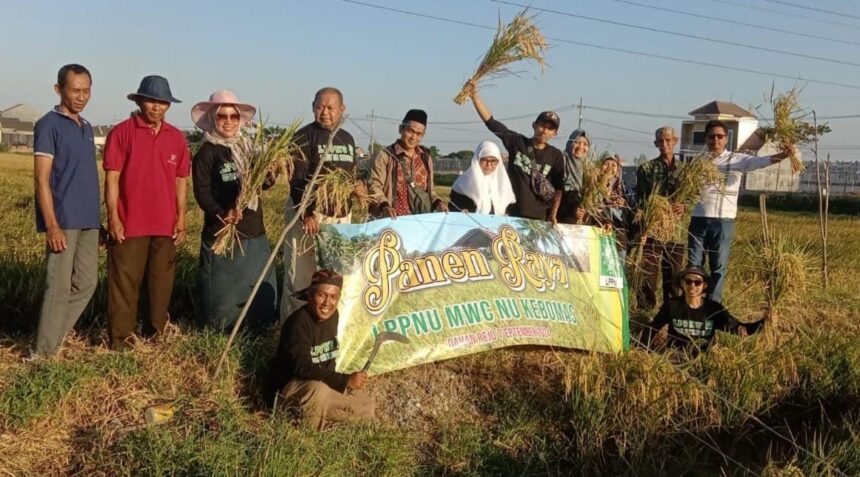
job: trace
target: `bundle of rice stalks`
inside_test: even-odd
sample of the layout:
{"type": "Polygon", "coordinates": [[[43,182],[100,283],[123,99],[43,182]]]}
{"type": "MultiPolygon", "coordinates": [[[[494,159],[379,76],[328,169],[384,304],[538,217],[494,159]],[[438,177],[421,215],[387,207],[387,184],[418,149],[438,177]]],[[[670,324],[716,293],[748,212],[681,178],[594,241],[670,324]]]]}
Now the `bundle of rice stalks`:
{"type": "Polygon", "coordinates": [[[635,220],[641,225],[642,237],[651,237],[660,241],[669,241],[672,237],[678,222],[678,217],[672,212],[672,204],[669,198],[653,192],[641,206],[641,209],[636,213],[635,220]]]}
{"type": "Polygon", "coordinates": [[[659,241],[666,242],[671,241],[680,222],[679,217],[675,215],[672,209],[672,204],[669,198],[653,191],[643,203],[639,204],[639,208],[634,217],[634,221],[641,226],[640,242],[633,245],[628,256],[628,274],[630,285],[630,302],[638,308],[643,305],[638,301],[639,295],[634,291],[643,289],[645,278],[642,263],[644,256],[645,242],[649,237],[659,241]]]}
{"type": "Polygon", "coordinates": [[[354,211],[367,210],[368,198],[365,193],[358,193],[356,185],[356,175],[343,169],[332,169],[318,177],[312,190],[312,200],[315,205],[315,211],[330,217],[342,217],[354,211]]]}
{"type": "Polygon", "coordinates": [[[681,204],[688,206],[694,205],[698,201],[701,196],[702,190],[705,186],[724,186],[725,182],[725,176],[709,158],[705,152],[698,155],[688,162],[678,166],[677,173],[677,189],[670,197],[671,203],[681,204]]]}
{"type": "Polygon", "coordinates": [[[782,305],[800,298],[810,285],[810,277],[809,272],[814,262],[813,254],[806,248],[786,239],[781,236],[776,236],[769,239],[762,239],[753,243],[753,247],[759,257],[759,264],[753,268],[754,274],[762,285],[767,303],[765,319],[772,320],[782,305]]]}
{"type": "MultiPolygon", "coordinates": [[[[300,126],[300,121],[295,121],[277,135],[271,136],[266,133],[264,122],[262,120],[257,123],[255,137],[241,143],[239,153],[248,165],[248,172],[241,178],[239,194],[236,203],[236,208],[242,210],[259,201],[259,195],[265,182],[273,177],[285,176],[288,180],[293,170],[294,159],[301,155],[300,147],[294,142],[294,136],[300,126]]],[[[215,254],[221,256],[232,255],[237,244],[242,249],[241,239],[237,230],[236,224],[227,224],[216,233],[212,249],[215,254]]]]}
{"type": "Polygon", "coordinates": [[[611,191],[600,162],[587,159],[582,161],[583,165],[583,174],[581,196],[581,207],[585,210],[588,215],[595,218],[600,217],[605,204],[605,200],[611,196],[611,191]]]}
{"type": "MultiPolygon", "coordinates": [[[[485,79],[499,77],[508,74],[514,74],[507,65],[523,60],[532,60],[536,62],[543,72],[544,63],[543,54],[548,45],[544,37],[538,28],[532,22],[534,16],[527,16],[525,10],[516,15],[509,24],[503,25],[500,18],[497,31],[491,44],[476,71],[471,78],[471,83],[476,84],[485,79]]],[[[455,104],[462,105],[469,97],[470,93],[469,88],[464,87],[454,99],[455,104]]]]}
{"type": "Polygon", "coordinates": [[[804,125],[802,118],[806,115],[799,102],[799,96],[801,89],[796,86],[784,94],[775,94],[773,87],[767,101],[773,111],[773,126],[767,129],[766,140],[773,141],[780,150],[792,149],[792,153],[789,157],[794,174],[805,170],[805,166],[798,154],[795,146],[804,142],[804,125]]]}

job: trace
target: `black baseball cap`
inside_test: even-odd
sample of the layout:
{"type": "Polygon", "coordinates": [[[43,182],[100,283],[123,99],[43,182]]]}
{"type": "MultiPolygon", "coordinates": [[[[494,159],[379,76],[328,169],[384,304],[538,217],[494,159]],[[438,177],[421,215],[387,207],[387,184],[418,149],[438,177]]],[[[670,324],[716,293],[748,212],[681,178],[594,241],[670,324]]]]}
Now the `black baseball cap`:
{"type": "Polygon", "coordinates": [[[535,122],[540,123],[548,123],[553,125],[556,130],[560,127],[560,119],[556,112],[550,111],[544,111],[539,114],[535,122]]]}

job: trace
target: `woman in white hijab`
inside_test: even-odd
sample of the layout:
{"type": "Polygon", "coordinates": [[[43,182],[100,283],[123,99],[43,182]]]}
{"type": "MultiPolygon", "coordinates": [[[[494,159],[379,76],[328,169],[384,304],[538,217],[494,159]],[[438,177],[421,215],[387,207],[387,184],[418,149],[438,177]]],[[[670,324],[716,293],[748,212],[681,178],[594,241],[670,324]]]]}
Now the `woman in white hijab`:
{"type": "Polygon", "coordinates": [[[483,141],[477,147],[473,155],[470,168],[457,178],[452,187],[449,209],[453,211],[474,212],[488,214],[504,215],[508,206],[516,201],[506,169],[503,163],[499,147],[491,141],[483,141]]]}

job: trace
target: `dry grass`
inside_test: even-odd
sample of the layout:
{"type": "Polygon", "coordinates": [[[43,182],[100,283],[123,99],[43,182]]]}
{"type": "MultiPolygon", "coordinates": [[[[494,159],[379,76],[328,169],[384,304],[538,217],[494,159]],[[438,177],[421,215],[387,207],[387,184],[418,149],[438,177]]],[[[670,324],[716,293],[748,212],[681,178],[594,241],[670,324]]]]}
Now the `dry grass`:
{"type": "MultiPolygon", "coordinates": [[[[500,18],[497,31],[494,37],[493,41],[471,79],[475,85],[485,80],[515,73],[508,68],[511,64],[525,60],[531,60],[537,63],[542,71],[544,67],[544,52],[548,45],[540,30],[533,24],[534,16],[528,16],[525,10],[516,15],[507,25],[503,25],[500,18]]],[[[463,88],[454,99],[455,104],[463,105],[469,97],[470,92],[468,88],[463,88]]]]}
{"type": "MultiPolygon", "coordinates": [[[[70,386],[56,397],[56,402],[47,402],[41,408],[33,409],[34,401],[10,404],[4,399],[6,413],[0,429],[0,455],[6,456],[3,465],[18,475],[35,475],[34,470],[41,469],[48,475],[73,464],[86,467],[88,455],[76,455],[82,450],[78,441],[84,435],[98,436],[103,445],[110,445],[129,431],[143,426],[145,407],[162,402],[179,400],[181,412],[202,412],[213,407],[209,403],[218,393],[236,391],[229,382],[214,383],[210,378],[208,368],[199,364],[208,357],[193,344],[202,338],[180,333],[175,326],[170,326],[158,344],[140,341],[135,344],[133,351],[121,354],[109,351],[103,346],[93,347],[75,336],[65,344],[63,355],[30,365],[18,365],[3,371],[10,379],[5,391],[14,393],[18,389],[41,389],[33,383],[43,379],[42,390],[56,386],[55,375],[61,374],[70,380],[70,386]]],[[[29,399],[36,399],[39,395],[31,395],[29,399]]]]}

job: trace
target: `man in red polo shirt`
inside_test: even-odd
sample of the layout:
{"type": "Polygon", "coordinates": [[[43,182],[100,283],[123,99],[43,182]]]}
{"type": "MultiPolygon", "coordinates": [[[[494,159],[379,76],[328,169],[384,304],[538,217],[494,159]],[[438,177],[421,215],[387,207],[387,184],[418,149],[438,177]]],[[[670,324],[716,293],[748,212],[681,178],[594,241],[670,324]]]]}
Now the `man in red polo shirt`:
{"type": "Polygon", "coordinates": [[[153,336],[163,332],[168,319],[168,311],[174,280],[176,246],[180,245],[186,238],[185,210],[187,179],[190,173],[190,153],[183,133],[163,120],[170,104],[180,102],[172,96],[167,80],[160,76],[148,76],[143,79],[137,92],[127,96],[139,106],[139,111],[113,128],[106,139],[104,158],[105,180],[105,198],[108,214],[108,229],[111,239],[108,280],[108,319],[111,349],[124,349],[137,327],[137,310],[141,283],[146,275],[149,303],[148,316],[143,325],[143,336],[153,336]]]}

